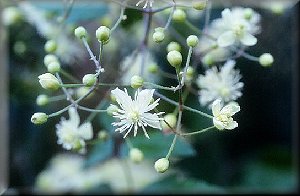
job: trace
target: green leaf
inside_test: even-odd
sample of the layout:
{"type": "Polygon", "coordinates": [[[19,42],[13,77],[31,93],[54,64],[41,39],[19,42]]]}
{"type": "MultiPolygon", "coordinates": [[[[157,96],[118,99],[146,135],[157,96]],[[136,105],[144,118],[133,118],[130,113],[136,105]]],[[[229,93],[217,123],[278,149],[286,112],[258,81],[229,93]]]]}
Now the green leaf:
{"type": "MultiPolygon", "coordinates": [[[[148,139],[141,133],[139,134],[135,137],[130,138],[130,140],[135,148],[138,148],[142,150],[144,154],[145,158],[152,159],[157,159],[163,157],[167,154],[173,139],[174,135],[165,135],[161,132],[156,130],[153,132],[149,132],[150,139],[148,139]]],[[[192,156],[196,153],[191,144],[189,143],[185,140],[181,138],[178,138],[171,156],[181,157],[188,156],[192,156]]],[[[124,155],[122,156],[127,156],[128,154],[128,148],[125,143],[120,154],[124,155]]]]}

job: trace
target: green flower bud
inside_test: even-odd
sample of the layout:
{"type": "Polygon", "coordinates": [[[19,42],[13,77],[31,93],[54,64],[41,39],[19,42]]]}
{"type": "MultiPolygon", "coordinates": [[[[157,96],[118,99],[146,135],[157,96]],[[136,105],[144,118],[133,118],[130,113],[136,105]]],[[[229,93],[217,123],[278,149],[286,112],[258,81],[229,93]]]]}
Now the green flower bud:
{"type": "Polygon", "coordinates": [[[39,82],[44,89],[51,90],[57,90],[60,86],[60,84],[58,80],[53,74],[49,73],[44,73],[46,74],[41,74],[43,75],[38,76],[39,80],[39,82]]]}
{"type": "Polygon", "coordinates": [[[284,6],[282,4],[278,3],[272,3],[270,9],[273,14],[280,15],[284,13],[284,6]]]}
{"type": "Polygon", "coordinates": [[[262,66],[266,67],[271,66],[274,61],[274,60],[273,56],[269,53],[266,53],[262,54],[259,58],[259,62],[262,66]]]}
{"type": "Polygon", "coordinates": [[[167,59],[168,61],[171,65],[172,66],[176,68],[177,68],[181,65],[182,61],[182,56],[180,52],[176,51],[170,51],[167,56],[167,59]]]}
{"type": "Polygon", "coordinates": [[[47,68],[48,66],[51,62],[58,62],[58,59],[55,55],[51,54],[47,54],[44,58],[44,64],[47,68]]]}
{"type": "Polygon", "coordinates": [[[110,94],[110,98],[112,102],[116,102],[116,97],[112,94],[110,94]]]}
{"type": "Polygon", "coordinates": [[[113,113],[118,111],[119,108],[115,105],[111,104],[107,109],[107,111],[108,115],[113,116],[113,113]]]}
{"type": "Polygon", "coordinates": [[[198,10],[202,10],[206,8],[207,2],[207,0],[194,0],[192,5],[194,9],[198,10]]]}
{"type": "Polygon", "coordinates": [[[47,105],[49,101],[48,96],[43,94],[41,95],[39,95],[36,100],[37,105],[42,106],[47,105]]]}
{"type": "Polygon", "coordinates": [[[168,52],[172,51],[176,51],[180,52],[181,50],[181,46],[176,42],[170,42],[167,47],[167,50],[168,52]]]}
{"type": "Polygon", "coordinates": [[[214,62],[212,55],[208,54],[207,54],[203,57],[202,61],[204,64],[209,66],[213,64],[214,62]]]}
{"type": "Polygon", "coordinates": [[[85,38],[87,36],[87,32],[85,28],[81,26],[77,27],[74,31],[75,36],[79,39],[85,38]]]}
{"type": "Polygon", "coordinates": [[[45,45],[44,48],[47,53],[52,53],[56,51],[57,47],[56,41],[52,40],[48,40],[45,45]]]}
{"type": "Polygon", "coordinates": [[[149,72],[154,74],[158,72],[158,68],[157,64],[150,64],[152,65],[148,66],[148,70],[149,72]]]}
{"type": "Polygon", "coordinates": [[[170,129],[169,125],[170,126],[173,128],[175,128],[177,120],[176,116],[174,114],[170,113],[166,115],[165,114],[164,119],[167,123],[166,124],[163,120],[162,123],[162,128],[165,129],[170,129]]]}
{"type": "Polygon", "coordinates": [[[160,159],[159,159],[155,162],[154,167],[157,172],[162,173],[163,173],[168,170],[169,166],[169,160],[166,158],[162,158],[160,159]]]}
{"type": "Polygon", "coordinates": [[[136,75],[132,77],[131,80],[131,87],[136,89],[142,87],[144,82],[143,78],[139,76],[136,75]]]}
{"type": "Polygon", "coordinates": [[[186,79],[187,81],[191,81],[193,79],[194,75],[194,68],[190,66],[187,68],[186,77],[186,79]]]}
{"type": "Polygon", "coordinates": [[[130,159],[135,163],[139,163],[143,160],[144,156],[142,151],[140,149],[136,148],[132,148],[129,153],[130,159]]]}
{"type": "Polygon", "coordinates": [[[99,41],[105,44],[108,43],[110,36],[110,29],[108,27],[104,26],[100,26],[96,31],[96,37],[98,40],[99,41]]]}
{"type": "Polygon", "coordinates": [[[98,132],[98,138],[103,141],[106,141],[109,137],[108,133],[106,132],[108,131],[102,130],[98,132]]]}
{"type": "Polygon", "coordinates": [[[22,15],[20,9],[16,7],[7,7],[0,11],[4,11],[0,14],[2,14],[2,18],[1,18],[3,22],[4,25],[10,25],[15,24],[21,20],[22,19],[22,15]]]}
{"type": "Polygon", "coordinates": [[[35,124],[42,124],[46,122],[47,122],[48,116],[46,113],[34,113],[34,114],[31,118],[31,122],[35,124]]]}
{"type": "Polygon", "coordinates": [[[246,8],[244,11],[244,17],[246,20],[250,20],[252,18],[253,14],[253,10],[250,8],[246,8]]]}
{"type": "Polygon", "coordinates": [[[162,42],[164,40],[165,36],[164,32],[164,28],[158,27],[160,28],[156,28],[154,33],[153,36],[153,40],[157,43],[162,42]]]}
{"type": "Polygon", "coordinates": [[[53,73],[59,72],[61,68],[60,63],[56,61],[54,62],[50,62],[52,63],[48,64],[47,68],[48,70],[48,72],[53,73]]]}
{"type": "Polygon", "coordinates": [[[186,17],[186,13],[181,9],[176,9],[174,12],[173,17],[172,17],[174,21],[178,22],[182,22],[185,21],[186,17]]]}
{"type": "MultiPolygon", "coordinates": [[[[91,89],[88,87],[82,87],[78,88],[75,92],[76,99],[77,98],[79,98],[86,95],[89,91],[91,89]]],[[[89,94],[86,98],[87,99],[93,96],[93,93],[89,94]]]]}
{"type": "Polygon", "coordinates": [[[186,41],[188,46],[191,47],[195,47],[198,43],[198,37],[194,35],[190,35],[187,39],[186,41]]]}
{"type": "Polygon", "coordinates": [[[83,84],[87,86],[91,86],[95,84],[93,83],[95,83],[97,79],[95,75],[96,74],[87,74],[83,77],[82,82],[83,84]]]}

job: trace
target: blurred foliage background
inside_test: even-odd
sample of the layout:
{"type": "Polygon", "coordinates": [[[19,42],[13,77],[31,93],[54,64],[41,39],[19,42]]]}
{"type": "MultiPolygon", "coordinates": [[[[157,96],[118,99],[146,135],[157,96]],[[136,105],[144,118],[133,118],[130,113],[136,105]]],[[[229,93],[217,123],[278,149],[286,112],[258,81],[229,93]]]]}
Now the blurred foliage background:
{"type": "MultiPolygon", "coordinates": [[[[295,7],[288,9],[281,15],[276,15],[268,10],[255,8],[262,16],[262,32],[258,36],[259,44],[254,47],[250,48],[250,53],[257,56],[266,51],[270,52],[275,58],[273,66],[269,68],[263,68],[258,63],[243,59],[238,59],[237,66],[243,76],[242,80],[245,84],[243,95],[238,101],[242,109],[236,117],[240,127],[232,131],[219,132],[213,131],[198,135],[187,141],[183,140],[176,144],[174,156],[179,157],[172,166],[177,172],[173,172],[154,182],[145,187],[141,192],[159,192],[164,193],[177,192],[245,192],[288,193],[297,190],[298,179],[297,136],[295,100],[296,74],[294,70],[298,70],[297,51],[299,44],[297,23],[296,19],[299,8],[299,2],[295,7]]],[[[37,95],[44,93],[38,83],[37,76],[45,71],[43,63],[45,39],[38,34],[34,26],[29,25],[26,21],[22,21],[9,27],[9,80],[10,134],[10,156],[9,181],[10,187],[21,188],[34,186],[36,177],[47,165],[52,156],[59,152],[63,152],[62,148],[56,144],[55,125],[60,118],[51,119],[47,124],[36,126],[30,122],[30,117],[34,112],[42,110],[49,113],[63,107],[63,102],[41,108],[35,105],[35,100],[37,95]]],[[[68,20],[72,35],[72,27],[81,24],[86,26],[91,34],[104,21],[99,18],[106,16],[108,12],[106,5],[102,4],[90,6],[75,6],[68,20]]],[[[167,151],[172,139],[168,137],[164,138],[156,130],[150,134],[151,140],[146,140],[141,136],[132,139],[133,144],[143,150],[145,157],[153,163],[159,157],[164,155],[167,151]]],[[[113,143],[108,142],[89,147],[86,164],[91,165],[100,163],[112,154],[113,143]]],[[[210,124],[206,120],[192,113],[186,112],[183,117],[183,123],[188,130],[195,130],[210,124]]],[[[123,56],[129,54],[134,44],[123,45],[122,41],[119,49],[113,51],[112,56],[105,61],[113,67],[117,67],[123,56]]],[[[165,58],[165,49],[167,41],[152,50],[160,67],[167,72],[172,72],[165,58]]],[[[89,66],[81,66],[90,63],[88,58],[64,67],[79,79],[83,73],[88,72],[89,66]]],[[[129,20],[121,25],[123,32],[130,32],[130,28],[142,19],[142,14],[129,8],[126,12],[129,20]]],[[[93,122],[95,133],[101,129],[113,131],[111,125],[112,119],[106,115],[98,115],[93,122]]],[[[37,5],[49,11],[50,18],[60,13],[60,6],[49,6],[46,2],[37,5]]],[[[185,104],[202,110],[196,96],[190,95],[185,104]]],[[[104,96],[101,90],[92,100],[88,100],[86,104],[95,105],[97,99],[104,96]]],[[[174,108],[161,100],[160,108],[166,108],[170,111],[174,108]]],[[[212,18],[219,17],[221,9],[212,9],[212,18]]],[[[124,145],[120,153],[121,157],[126,157],[128,148],[124,145]]],[[[164,78],[160,83],[167,85],[173,81],[164,78]]],[[[119,75],[115,74],[106,80],[114,81],[119,75]]],[[[200,25],[202,21],[194,20],[193,23],[200,25]]],[[[175,96],[171,93],[164,93],[169,97],[175,96]]],[[[182,29],[181,35],[189,34],[182,29]]],[[[119,34],[118,40],[126,39],[119,34]]],[[[197,73],[203,73],[203,69],[199,68],[197,73]]],[[[103,188],[97,191],[109,191],[103,188]]],[[[82,112],[82,116],[88,115],[82,112]]]]}

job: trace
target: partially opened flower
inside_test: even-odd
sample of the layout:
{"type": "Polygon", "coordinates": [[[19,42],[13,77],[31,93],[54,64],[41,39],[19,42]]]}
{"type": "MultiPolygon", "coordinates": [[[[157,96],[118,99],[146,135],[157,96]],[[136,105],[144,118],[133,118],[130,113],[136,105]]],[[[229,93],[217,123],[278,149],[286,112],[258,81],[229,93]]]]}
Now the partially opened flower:
{"type": "Polygon", "coordinates": [[[222,130],[226,129],[231,130],[239,126],[237,122],[233,120],[232,116],[236,113],[240,111],[240,106],[236,103],[230,103],[227,105],[223,107],[222,107],[220,98],[214,101],[212,105],[213,119],[213,123],[216,128],[220,130],[222,130]]]}
{"type": "Polygon", "coordinates": [[[57,130],[56,133],[58,137],[58,141],[57,142],[58,144],[62,144],[63,148],[64,148],[68,150],[74,149],[72,150],[79,150],[79,152],[84,153],[85,151],[85,140],[87,140],[92,139],[93,135],[93,131],[92,126],[90,122],[84,123],[80,126],[80,119],[78,114],[75,108],[71,107],[68,112],[69,112],[69,120],[62,118],[60,123],[56,125],[57,130]]]}
{"type": "Polygon", "coordinates": [[[126,89],[123,91],[118,88],[115,89],[110,92],[115,96],[118,103],[121,109],[118,109],[118,111],[113,113],[113,117],[120,119],[120,121],[112,123],[113,126],[119,126],[115,131],[119,131],[121,133],[126,131],[124,138],[130,133],[133,128],[135,137],[137,133],[138,127],[142,127],[142,129],[146,137],[149,138],[149,136],[146,131],[145,127],[149,126],[158,129],[162,129],[160,122],[161,118],[158,116],[164,113],[163,112],[157,113],[150,113],[150,111],[154,109],[158,104],[159,99],[155,100],[152,104],[151,102],[153,98],[154,89],[137,90],[134,97],[133,101],[130,96],[129,96],[126,89]]]}

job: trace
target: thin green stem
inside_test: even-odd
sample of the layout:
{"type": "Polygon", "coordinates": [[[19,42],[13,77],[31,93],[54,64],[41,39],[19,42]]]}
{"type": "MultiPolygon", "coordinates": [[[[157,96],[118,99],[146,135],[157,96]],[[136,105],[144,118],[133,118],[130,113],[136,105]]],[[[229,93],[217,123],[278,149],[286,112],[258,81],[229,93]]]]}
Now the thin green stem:
{"type": "Polygon", "coordinates": [[[54,117],[59,115],[68,110],[72,105],[68,105],[67,107],[63,108],[63,109],[56,112],[48,115],[48,118],[54,117]]]}
{"type": "Polygon", "coordinates": [[[181,89],[184,85],[185,80],[186,76],[187,70],[189,66],[192,54],[192,52],[193,48],[191,47],[189,47],[188,55],[185,68],[184,71],[181,81],[180,85],[181,87],[181,89]]]}
{"type": "Polygon", "coordinates": [[[177,140],[178,135],[176,134],[175,134],[171,145],[169,150],[166,156],[166,159],[169,159],[170,156],[173,150],[174,150],[175,144],[177,140]]]}
{"type": "Polygon", "coordinates": [[[60,95],[56,96],[50,97],[48,99],[49,102],[54,102],[64,100],[66,97],[66,95],[60,95]]]}
{"type": "MultiPolygon", "coordinates": [[[[130,86],[129,84],[127,85],[120,84],[108,83],[99,83],[95,85],[101,86],[105,86],[112,87],[112,86],[115,87],[126,87],[130,86]]],[[[83,87],[86,85],[82,84],[62,84],[61,87],[72,88],[83,87]]]]}
{"type": "Polygon", "coordinates": [[[106,110],[91,109],[83,106],[79,106],[78,104],[78,109],[91,112],[98,113],[104,113],[108,111],[106,110]]]}
{"type": "Polygon", "coordinates": [[[182,133],[179,135],[184,136],[188,136],[202,133],[206,132],[215,128],[215,126],[212,126],[207,128],[194,132],[186,133],[182,133]]]}
{"type": "Polygon", "coordinates": [[[174,87],[167,87],[152,83],[148,82],[144,82],[145,85],[148,86],[163,90],[165,90],[174,91],[174,87]]]}
{"type": "MultiPolygon", "coordinates": [[[[118,19],[114,25],[111,29],[111,32],[113,32],[121,22],[123,20],[124,12],[126,7],[125,6],[121,6],[121,10],[120,15],[118,19]]],[[[122,2],[124,4],[125,2],[126,4],[128,0],[124,0],[126,1],[122,2]]]]}

